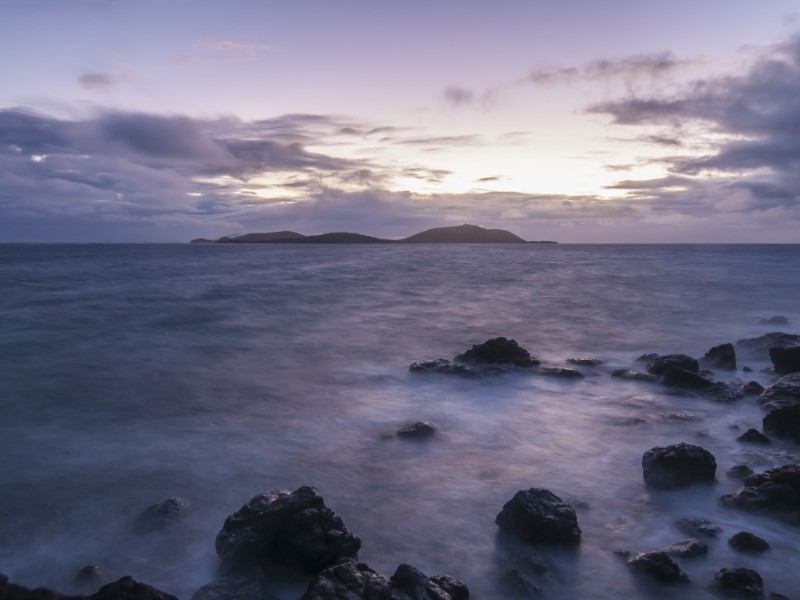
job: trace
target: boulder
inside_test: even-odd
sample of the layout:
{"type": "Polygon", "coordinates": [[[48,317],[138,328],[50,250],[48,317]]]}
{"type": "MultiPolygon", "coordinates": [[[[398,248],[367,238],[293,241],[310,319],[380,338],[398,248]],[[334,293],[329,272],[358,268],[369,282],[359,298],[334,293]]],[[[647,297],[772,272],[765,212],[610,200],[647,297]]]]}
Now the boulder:
{"type": "Polygon", "coordinates": [[[729,370],[736,371],[736,356],[734,346],[730,343],[725,343],[711,348],[704,356],[702,360],[704,364],[713,369],[729,370]]]}
{"type": "Polygon", "coordinates": [[[133,580],[130,576],[126,576],[115,582],[105,585],[92,595],[87,597],[87,600],[177,600],[176,597],[145,584],[139,583],[133,580]]]}
{"type": "Polygon", "coordinates": [[[526,368],[539,365],[540,361],[532,357],[529,352],[514,340],[509,340],[504,337],[498,337],[477,345],[473,345],[472,348],[455,357],[456,361],[469,364],[484,365],[506,365],[526,368]]]}
{"type": "Polygon", "coordinates": [[[771,548],[768,542],[762,538],[746,531],[740,531],[728,540],[728,544],[737,551],[751,553],[761,553],[771,548]]]}
{"type": "Polygon", "coordinates": [[[643,453],[642,464],[644,481],[648,486],[661,489],[668,489],[680,487],[696,483],[713,482],[715,478],[716,468],[716,462],[714,456],[706,450],[698,446],[684,443],[680,443],[666,447],[656,447],[643,453]]]}
{"type": "Polygon", "coordinates": [[[239,570],[254,566],[285,568],[294,571],[313,573],[332,565],[341,558],[356,558],[361,544],[360,539],[349,532],[339,517],[325,505],[322,497],[315,488],[304,486],[293,492],[277,491],[265,492],[253,498],[238,511],[228,517],[216,538],[215,547],[225,570],[239,570]]]}
{"type": "Polygon", "coordinates": [[[720,500],[726,504],[749,510],[766,510],[782,516],[788,516],[790,520],[800,522],[800,464],[788,464],[746,477],[743,481],[745,487],[738,490],[732,494],[723,495],[720,500]]]}
{"type": "Polygon", "coordinates": [[[695,538],[689,538],[672,544],[663,549],[662,551],[668,554],[686,558],[691,558],[705,554],[708,552],[708,545],[695,538]]]}
{"type": "Polygon", "coordinates": [[[496,523],[503,532],[514,535],[531,544],[545,543],[578,544],[581,538],[581,530],[578,525],[576,513],[573,508],[547,489],[537,488],[519,491],[503,507],[502,511],[496,516],[496,523]]]}
{"type": "Polygon", "coordinates": [[[449,576],[437,577],[428,577],[414,567],[404,564],[400,565],[390,579],[365,565],[350,559],[344,559],[319,573],[312,581],[300,600],[469,600],[469,590],[462,582],[449,576]]]}
{"type": "Polygon", "coordinates": [[[676,366],[668,366],[663,372],[663,376],[662,383],[668,386],[695,389],[709,389],[715,385],[713,381],[709,380],[695,372],[676,366]]]}
{"type": "Polygon", "coordinates": [[[660,551],[649,552],[637,554],[634,558],[627,562],[628,566],[640,573],[645,574],[662,583],[684,583],[689,581],[688,575],[670,558],[666,552],[660,551]]]}
{"type": "Polygon", "coordinates": [[[769,438],[754,428],[750,428],[744,433],[737,437],[737,441],[744,443],[759,444],[765,445],[766,444],[770,444],[771,442],[769,438]]]}
{"type": "Polygon", "coordinates": [[[421,421],[417,421],[417,422],[407,425],[397,431],[397,436],[407,438],[424,438],[429,437],[436,433],[437,429],[432,423],[421,421]]]}
{"type": "Polygon", "coordinates": [[[661,356],[649,362],[646,367],[647,372],[654,375],[662,375],[670,367],[678,367],[694,373],[699,373],[699,364],[697,360],[689,356],[682,354],[674,354],[661,356]]]}
{"type": "Polygon", "coordinates": [[[776,372],[780,375],[786,375],[792,373],[796,373],[800,372],[800,345],[794,345],[790,346],[777,346],[771,347],[769,351],[770,357],[776,372]]]}
{"type": "Polygon", "coordinates": [[[758,395],[762,393],[765,388],[759,383],[755,381],[751,381],[741,386],[741,392],[746,395],[758,395]]]}
{"type": "Polygon", "coordinates": [[[699,518],[681,518],[674,522],[674,525],[685,534],[694,536],[698,535],[702,535],[706,537],[715,537],[723,531],[719,526],[705,519],[699,518]]]}
{"type": "Polygon", "coordinates": [[[160,503],[155,504],[144,510],[135,521],[135,529],[140,532],[148,532],[162,529],[173,524],[178,520],[184,517],[189,512],[189,504],[185,501],[179,498],[170,498],[160,503]]]}
{"type": "Polygon", "coordinates": [[[760,397],[760,401],[763,406],[768,409],[773,409],[793,405],[800,404],[800,373],[793,373],[782,377],[764,390],[760,397]]]}
{"type": "Polygon", "coordinates": [[[743,596],[759,597],[763,595],[763,581],[760,575],[754,570],[743,568],[737,568],[729,569],[723,568],[714,575],[714,584],[721,591],[725,593],[743,596]]]}
{"type": "Polygon", "coordinates": [[[657,381],[657,376],[633,370],[621,368],[622,369],[617,369],[612,372],[612,376],[623,379],[639,381],[652,382],[657,381]]]}
{"type": "Polygon", "coordinates": [[[410,365],[409,370],[413,372],[430,372],[461,375],[470,375],[471,371],[466,366],[462,365],[453,364],[447,359],[440,358],[435,360],[419,361],[415,362],[410,365]]]}
{"type": "Polygon", "coordinates": [[[788,438],[800,442],[800,404],[773,409],[763,418],[762,425],[765,430],[780,438],[788,438]]]}

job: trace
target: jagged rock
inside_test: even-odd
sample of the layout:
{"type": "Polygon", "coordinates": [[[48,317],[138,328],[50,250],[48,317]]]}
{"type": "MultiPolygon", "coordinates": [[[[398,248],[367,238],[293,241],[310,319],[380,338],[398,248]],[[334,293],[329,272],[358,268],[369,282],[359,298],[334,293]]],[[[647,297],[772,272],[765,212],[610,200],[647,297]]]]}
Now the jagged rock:
{"type": "Polygon", "coordinates": [[[729,343],[725,343],[711,348],[703,357],[703,363],[712,368],[736,371],[736,358],[734,346],[729,343]]]}
{"type": "Polygon", "coordinates": [[[759,383],[755,381],[751,381],[741,386],[741,393],[748,395],[758,395],[762,393],[765,388],[759,383]]]}
{"type": "Polygon", "coordinates": [[[754,428],[750,428],[744,433],[737,437],[737,441],[744,443],[763,444],[770,444],[771,442],[769,438],[754,428]]]}
{"type": "Polygon", "coordinates": [[[629,369],[620,368],[613,371],[611,376],[615,377],[630,380],[653,382],[657,381],[657,376],[629,369]]]}
{"type": "Polygon", "coordinates": [[[746,477],[743,482],[745,487],[732,494],[723,495],[720,500],[726,504],[749,510],[767,510],[781,516],[786,516],[792,521],[800,522],[800,464],[788,464],[746,477]]]}
{"type": "Polygon", "coordinates": [[[763,406],[768,409],[782,408],[782,407],[800,404],[800,373],[793,373],[782,377],[773,384],[766,388],[760,397],[760,401],[763,406]]]}
{"type": "Polygon", "coordinates": [[[679,354],[668,355],[660,356],[647,364],[646,369],[648,373],[655,375],[662,375],[670,367],[678,367],[694,373],[699,373],[699,364],[697,360],[686,355],[679,354]]]}
{"type": "Polygon", "coordinates": [[[688,535],[703,535],[707,537],[715,537],[723,531],[719,526],[705,519],[697,518],[682,518],[677,520],[674,524],[679,530],[688,535]]]}
{"type": "Polygon", "coordinates": [[[788,325],[789,321],[787,317],[783,316],[774,316],[770,318],[761,319],[759,323],[761,324],[776,325],[788,325]]]}
{"type": "Polygon", "coordinates": [[[424,361],[418,361],[411,364],[409,370],[413,372],[431,372],[461,375],[468,375],[472,373],[466,366],[462,365],[453,364],[447,359],[440,358],[440,359],[424,361]]]}
{"type": "Polygon", "coordinates": [[[800,335],[790,334],[779,332],[771,332],[755,338],[748,338],[739,340],[735,343],[735,347],[740,353],[745,352],[756,358],[768,359],[769,349],[775,346],[788,346],[800,344],[800,335]]]}
{"type": "Polygon", "coordinates": [[[215,547],[225,570],[240,569],[255,565],[276,566],[304,572],[316,572],[333,564],[341,558],[355,558],[361,544],[360,539],[349,532],[339,517],[325,505],[322,497],[315,488],[304,486],[293,492],[283,491],[265,492],[253,498],[238,511],[228,517],[216,538],[215,547]]]}
{"type": "Polygon", "coordinates": [[[714,584],[722,591],[728,593],[747,596],[763,596],[763,581],[760,575],[754,570],[743,568],[737,568],[729,569],[723,568],[714,575],[714,584]]]}
{"type": "Polygon", "coordinates": [[[800,372],[800,345],[793,345],[791,346],[775,346],[770,348],[769,353],[776,372],[780,375],[785,375],[800,372]]]}
{"type": "Polygon", "coordinates": [[[732,467],[727,470],[726,474],[729,478],[742,480],[746,477],[753,474],[753,470],[748,466],[744,464],[740,464],[732,467]]]}
{"type": "Polygon", "coordinates": [[[734,549],[742,552],[755,553],[761,553],[771,548],[768,542],[762,538],[746,531],[741,531],[733,536],[728,540],[728,544],[734,549]]]}
{"type": "Polygon", "coordinates": [[[691,558],[708,553],[708,546],[695,538],[689,538],[672,544],[663,549],[663,552],[680,557],[691,558]]]}
{"type": "Polygon", "coordinates": [[[469,600],[469,589],[459,580],[446,576],[429,578],[412,566],[404,564],[400,565],[390,579],[363,564],[350,559],[345,559],[319,573],[310,584],[300,600],[469,600]]]}
{"type": "Polygon", "coordinates": [[[531,544],[546,543],[576,544],[580,542],[581,532],[574,509],[550,491],[542,488],[531,488],[518,491],[511,500],[506,503],[496,518],[496,523],[502,531],[514,535],[531,544]]]}
{"type": "Polygon", "coordinates": [[[130,576],[126,576],[113,583],[110,583],[102,587],[95,593],[87,597],[87,600],[177,600],[176,597],[161,591],[151,586],[134,581],[130,576]]]}
{"type": "Polygon", "coordinates": [[[780,438],[788,438],[800,442],[800,404],[773,409],[762,419],[762,425],[765,430],[780,438]]]}
{"type": "Polygon", "coordinates": [[[575,379],[575,378],[584,378],[584,374],[577,370],[569,368],[557,367],[538,367],[534,370],[536,374],[541,375],[575,379]]]}
{"type": "Polygon", "coordinates": [[[591,367],[598,366],[604,364],[603,360],[593,357],[575,357],[573,358],[569,358],[566,362],[574,365],[591,367]]]}
{"type": "Polygon", "coordinates": [[[31,589],[18,585],[10,583],[5,575],[0,574],[0,600],[84,600],[85,596],[72,596],[62,595],[54,591],[44,588],[39,588],[31,589]]]}
{"type": "Polygon", "coordinates": [[[644,481],[649,486],[661,489],[669,489],[697,483],[714,481],[716,470],[716,462],[714,456],[706,450],[698,446],[684,443],[680,443],[666,447],[656,447],[643,453],[642,464],[644,481]]]}
{"type": "Polygon", "coordinates": [[[498,337],[477,345],[473,345],[471,349],[455,357],[456,361],[470,364],[485,365],[511,365],[519,367],[531,367],[541,364],[538,360],[532,357],[529,352],[514,340],[509,340],[504,337],[498,337]]]}
{"type": "Polygon", "coordinates": [[[688,575],[670,558],[666,552],[660,551],[644,553],[638,554],[627,563],[631,568],[638,572],[645,574],[662,583],[683,583],[689,581],[688,575]]]}
{"type": "Polygon", "coordinates": [[[667,386],[674,387],[678,387],[694,389],[708,389],[715,385],[713,381],[709,380],[695,372],[676,366],[668,366],[663,371],[663,378],[662,383],[667,386]]]}
{"type": "Polygon", "coordinates": [[[397,431],[397,436],[408,438],[422,438],[432,436],[438,430],[432,423],[421,421],[416,422],[405,426],[397,431]]]}
{"type": "Polygon", "coordinates": [[[141,513],[135,522],[135,527],[138,532],[145,532],[159,530],[171,525],[186,515],[189,510],[189,504],[185,501],[179,498],[170,498],[160,503],[156,504],[149,507],[141,513]]]}

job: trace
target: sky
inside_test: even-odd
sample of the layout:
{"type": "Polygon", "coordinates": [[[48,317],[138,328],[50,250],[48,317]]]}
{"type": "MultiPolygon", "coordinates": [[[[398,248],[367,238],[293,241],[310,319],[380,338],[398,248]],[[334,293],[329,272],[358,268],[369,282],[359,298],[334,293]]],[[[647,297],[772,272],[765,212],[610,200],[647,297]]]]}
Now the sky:
{"type": "Polygon", "coordinates": [[[467,223],[510,230],[526,239],[586,243],[800,243],[800,9],[795,1],[709,0],[660,3],[637,0],[486,1],[262,0],[0,0],[0,242],[178,242],[254,232],[290,230],[311,234],[343,230],[396,239],[430,228],[467,223]]]}

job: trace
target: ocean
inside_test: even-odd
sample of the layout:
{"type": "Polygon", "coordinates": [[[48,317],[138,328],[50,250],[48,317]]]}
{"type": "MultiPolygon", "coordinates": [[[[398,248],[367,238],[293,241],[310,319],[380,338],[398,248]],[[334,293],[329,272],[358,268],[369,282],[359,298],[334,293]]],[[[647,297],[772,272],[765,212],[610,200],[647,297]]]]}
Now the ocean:
{"type": "MultiPolygon", "coordinates": [[[[708,518],[723,529],[704,557],[677,560],[693,582],[679,592],[685,598],[713,598],[710,583],[719,568],[747,566],[763,575],[765,590],[799,596],[800,530],[771,517],[720,506],[717,498],[740,484],[724,474],[733,465],[746,462],[756,471],[800,460],[799,445],[777,440],[765,447],[744,445],[735,438],[751,426],[759,429],[764,412],[753,395],[728,404],[670,391],[659,385],[610,377],[614,368],[644,368],[635,359],[643,353],[702,355],[713,346],[778,330],[800,334],[800,245],[116,245],[5,245],[0,245],[0,569],[15,583],[77,593],[76,573],[89,562],[101,565],[109,581],[127,574],[185,600],[217,574],[214,539],[225,518],[261,491],[314,486],[362,543],[359,559],[388,576],[402,563],[464,580],[475,599],[511,598],[502,581],[520,553],[536,553],[548,566],[543,598],[670,597],[674,590],[636,579],[615,551],[652,551],[687,537],[672,524],[680,517],[708,518]],[[592,356],[604,361],[599,367],[577,367],[586,376],[576,381],[519,372],[475,378],[409,372],[412,361],[453,356],[498,335],[514,339],[546,364],[563,365],[569,357],[592,356]],[[575,505],[584,538],[577,549],[529,547],[500,538],[494,517],[518,489],[545,487],[575,505]],[[680,442],[698,443],[717,457],[717,483],[672,491],[653,491],[642,483],[641,457],[647,449],[680,442]],[[146,507],[170,497],[184,498],[191,506],[188,516],[162,531],[139,533],[131,525],[146,507]],[[726,539],[742,529],[758,534],[773,547],[763,555],[743,555],[729,548],[726,539]],[[393,435],[401,426],[422,419],[439,428],[430,440],[407,440],[393,435]],[[767,325],[761,320],[785,315],[790,325],[767,325]]],[[[715,380],[773,382],[767,356],[740,356],[738,372],[714,372],[715,380]]],[[[298,599],[305,586],[289,585],[274,590],[275,599],[298,599]]]]}

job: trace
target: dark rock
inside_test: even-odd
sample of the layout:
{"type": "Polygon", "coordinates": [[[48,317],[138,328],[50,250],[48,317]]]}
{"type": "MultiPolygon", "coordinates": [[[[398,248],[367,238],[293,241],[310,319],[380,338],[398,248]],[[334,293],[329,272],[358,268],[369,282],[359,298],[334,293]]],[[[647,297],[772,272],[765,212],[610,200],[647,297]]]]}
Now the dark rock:
{"type": "Polygon", "coordinates": [[[397,435],[400,437],[413,438],[421,438],[428,437],[436,433],[437,429],[434,425],[428,422],[420,421],[405,426],[397,431],[397,435]]]}
{"type": "Polygon", "coordinates": [[[800,404],[800,373],[794,373],[782,377],[773,384],[766,388],[760,397],[760,402],[768,409],[780,408],[793,405],[800,404]]]}
{"type": "Polygon", "coordinates": [[[635,359],[638,362],[643,362],[648,363],[653,361],[661,356],[656,353],[646,353],[641,355],[635,359]]]}
{"type": "Polygon", "coordinates": [[[754,428],[750,428],[744,433],[737,437],[737,441],[744,443],[763,444],[769,444],[771,443],[770,439],[760,432],[754,428]]]}
{"type": "Polygon", "coordinates": [[[744,366],[742,369],[743,372],[747,372],[748,373],[753,372],[753,370],[752,368],[748,366],[744,366]]]}
{"type": "Polygon", "coordinates": [[[472,373],[466,366],[462,365],[453,364],[448,360],[441,358],[440,359],[424,361],[418,361],[411,364],[409,370],[413,372],[430,372],[461,375],[468,375],[472,373]]]}
{"type": "Polygon", "coordinates": [[[135,527],[138,532],[146,532],[158,530],[171,525],[179,519],[184,517],[189,511],[189,506],[187,502],[179,498],[170,498],[162,502],[151,506],[141,513],[135,522],[135,527]]]}
{"type": "Polygon", "coordinates": [[[662,384],[672,387],[677,387],[697,389],[706,389],[714,386],[714,382],[707,379],[696,373],[680,367],[674,366],[668,366],[663,372],[662,384]]]}
{"type": "Polygon", "coordinates": [[[695,538],[689,538],[672,544],[662,550],[665,553],[686,558],[691,558],[708,553],[708,546],[695,538]]]}
{"type": "Polygon", "coordinates": [[[736,358],[734,346],[730,343],[726,343],[712,348],[703,356],[703,363],[714,369],[731,370],[736,371],[736,358]]]}
{"type": "Polygon", "coordinates": [[[574,509],[550,491],[542,488],[531,488],[518,491],[511,500],[507,502],[496,518],[496,523],[502,531],[514,535],[531,544],[546,543],[576,544],[580,542],[581,532],[574,509]]]}
{"type": "Polygon", "coordinates": [[[455,357],[455,360],[463,363],[484,365],[488,364],[509,365],[521,367],[531,367],[540,364],[538,360],[532,357],[529,352],[514,340],[509,340],[504,337],[498,337],[477,345],[473,345],[471,349],[455,357]]]}
{"type": "Polygon", "coordinates": [[[622,369],[617,369],[612,372],[612,376],[615,377],[630,380],[653,382],[657,381],[657,376],[633,370],[621,368],[622,369]]]}
{"type": "Polygon", "coordinates": [[[458,580],[448,576],[436,577],[427,577],[417,569],[409,565],[400,565],[392,577],[388,578],[378,573],[362,563],[357,563],[353,560],[345,559],[317,574],[300,600],[468,600],[469,592],[466,586],[458,580]]]}
{"type": "Polygon", "coordinates": [[[743,398],[743,393],[739,390],[733,388],[722,382],[714,382],[712,386],[706,389],[700,390],[704,395],[717,402],[722,403],[729,403],[737,401],[743,398]]]}
{"type": "Polygon", "coordinates": [[[600,359],[592,357],[576,357],[567,359],[568,363],[580,366],[595,367],[604,364],[604,361],[600,359]]]}
{"type": "Polygon", "coordinates": [[[753,474],[753,470],[748,466],[744,464],[740,464],[734,466],[727,470],[726,474],[729,478],[742,480],[746,477],[753,474]]]}
{"type": "Polygon", "coordinates": [[[339,517],[325,505],[322,497],[315,488],[304,486],[293,492],[283,491],[265,492],[255,497],[238,511],[228,517],[216,538],[215,547],[225,569],[239,569],[257,565],[268,567],[280,567],[303,572],[315,572],[332,565],[341,558],[355,558],[361,544],[360,539],[349,532],[339,517]]]}
{"type": "Polygon", "coordinates": [[[740,339],[735,343],[735,347],[739,353],[745,352],[756,358],[767,359],[770,348],[777,346],[788,346],[800,344],[800,335],[790,334],[779,332],[771,332],[755,338],[740,339]]]}
{"type": "Polygon", "coordinates": [[[755,381],[750,381],[742,386],[741,389],[742,393],[748,395],[758,395],[762,393],[765,388],[759,383],[755,381]]]}
{"type": "Polygon", "coordinates": [[[656,447],[643,453],[642,464],[644,481],[649,486],[661,489],[669,489],[697,483],[714,481],[716,470],[716,462],[714,456],[709,452],[701,447],[685,443],[681,443],[665,447],[656,447]]]}
{"type": "Polygon", "coordinates": [[[760,320],[760,324],[777,325],[788,325],[789,321],[787,317],[783,316],[774,316],[770,318],[760,320]]]}
{"type": "Polygon", "coordinates": [[[773,409],[763,418],[762,425],[764,430],[768,431],[777,437],[792,439],[800,443],[800,404],[773,409]]]}
{"type": "Polygon", "coordinates": [[[578,378],[582,378],[585,376],[579,371],[571,368],[555,367],[538,367],[534,370],[536,374],[541,375],[573,379],[578,378]]]}
{"type": "Polygon", "coordinates": [[[792,346],[779,346],[771,347],[769,351],[772,362],[776,373],[783,375],[800,372],[800,345],[794,345],[792,346]]]}
{"type": "Polygon", "coordinates": [[[728,494],[721,497],[721,501],[726,504],[749,510],[767,510],[782,516],[786,516],[795,521],[800,521],[800,464],[788,464],[786,465],[748,476],[743,481],[745,487],[732,494],[728,494]]]}
{"type": "Polygon", "coordinates": [[[513,567],[505,572],[501,579],[501,586],[507,595],[524,598],[539,598],[555,581],[547,565],[540,557],[529,554],[519,554],[514,556],[513,567]]]}
{"type": "Polygon", "coordinates": [[[742,568],[727,569],[723,568],[714,575],[714,584],[723,592],[739,595],[758,597],[763,595],[763,582],[761,576],[755,571],[750,569],[742,568]]]}
{"type": "Polygon", "coordinates": [[[510,569],[504,573],[501,579],[501,589],[509,596],[521,598],[539,598],[544,594],[544,590],[518,569],[510,569]]]}
{"type": "Polygon", "coordinates": [[[697,360],[686,355],[679,354],[668,355],[660,356],[647,364],[646,369],[648,373],[655,375],[662,375],[670,367],[678,367],[694,373],[699,373],[699,364],[697,360]]]}
{"type": "Polygon", "coordinates": [[[136,582],[130,576],[126,576],[115,582],[105,585],[92,595],[87,597],[87,600],[177,600],[175,596],[168,594],[148,585],[136,582]]]}
{"type": "Polygon", "coordinates": [[[91,563],[83,567],[76,575],[75,580],[82,588],[96,590],[103,585],[104,581],[103,573],[103,569],[98,565],[91,563]]]}
{"type": "Polygon", "coordinates": [[[684,583],[689,581],[688,575],[670,558],[666,552],[658,551],[653,552],[643,553],[638,554],[627,563],[631,568],[638,572],[645,574],[662,583],[684,583]]]}
{"type": "Polygon", "coordinates": [[[708,537],[715,537],[723,531],[720,527],[705,519],[697,518],[682,518],[677,520],[674,524],[679,530],[688,535],[702,535],[708,537]]]}
{"type": "Polygon", "coordinates": [[[5,575],[0,574],[0,600],[84,600],[85,596],[66,596],[45,588],[39,588],[31,589],[18,585],[10,583],[5,575]]]}
{"type": "Polygon", "coordinates": [[[762,538],[746,531],[741,531],[733,536],[728,540],[728,544],[734,549],[742,552],[755,553],[761,553],[771,548],[768,542],[762,538]]]}
{"type": "Polygon", "coordinates": [[[257,568],[251,576],[241,577],[226,577],[215,581],[203,586],[194,592],[190,600],[262,600],[266,595],[260,574],[257,568]]]}

